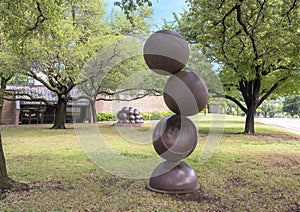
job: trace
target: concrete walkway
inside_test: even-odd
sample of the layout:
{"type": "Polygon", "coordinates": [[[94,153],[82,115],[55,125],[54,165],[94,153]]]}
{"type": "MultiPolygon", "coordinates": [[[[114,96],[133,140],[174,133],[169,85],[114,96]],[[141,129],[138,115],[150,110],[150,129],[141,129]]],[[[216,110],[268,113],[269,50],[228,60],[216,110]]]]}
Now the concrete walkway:
{"type": "Polygon", "coordinates": [[[270,125],[278,127],[283,128],[289,131],[297,134],[300,135],[300,119],[298,118],[258,118],[255,120],[269,125],[270,125]]]}

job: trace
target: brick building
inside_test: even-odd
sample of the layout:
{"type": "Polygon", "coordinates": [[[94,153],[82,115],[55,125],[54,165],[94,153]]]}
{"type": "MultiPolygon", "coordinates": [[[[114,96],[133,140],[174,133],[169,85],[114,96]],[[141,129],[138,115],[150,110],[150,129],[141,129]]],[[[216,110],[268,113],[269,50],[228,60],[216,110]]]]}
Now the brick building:
{"type": "MultiPolygon", "coordinates": [[[[18,101],[12,101],[4,100],[3,104],[2,115],[2,124],[10,125],[27,124],[34,124],[53,123],[55,112],[54,108],[47,105],[43,102],[37,101],[18,101]]],[[[70,101],[67,106],[67,111],[66,122],[84,122],[85,120],[89,120],[91,116],[91,112],[88,100],[79,100],[81,101],[74,102],[70,101]]],[[[50,91],[42,85],[7,85],[7,91],[13,93],[11,94],[16,94],[17,90],[22,91],[31,92],[32,95],[41,96],[54,105],[57,101],[56,96],[50,91]]]]}
{"type": "Polygon", "coordinates": [[[145,112],[162,111],[167,111],[169,110],[165,103],[162,96],[161,96],[150,95],[143,98],[132,101],[126,102],[128,101],[98,101],[96,104],[96,109],[97,113],[102,112],[116,112],[120,110],[125,106],[137,108],[142,112],[147,113],[145,112]]]}
{"type": "MultiPolygon", "coordinates": [[[[28,124],[34,124],[53,123],[55,113],[54,108],[51,107],[42,102],[36,101],[10,101],[4,100],[2,115],[2,123],[7,125],[28,124]]],[[[142,112],[165,111],[169,110],[165,104],[162,96],[154,96],[147,96],[141,99],[136,100],[132,101],[98,101],[96,104],[96,112],[116,112],[120,110],[126,106],[130,106],[138,109],[142,112]]],[[[69,101],[67,108],[67,113],[66,122],[80,122],[89,121],[91,116],[91,112],[89,102],[86,100],[82,100],[75,102],[69,101]]],[[[56,103],[56,99],[54,94],[43,86],[41,85],[8,85],[7,90],[13,93],[18,89],[29,90],[34,93],[43,97],[52,103],[56,103]]],[[[77,91],[72,91],[75,93],[77,91]]]]}
{"type": "Polygon", "coordinates": [[[3,124],[14,125],[18,124],[19,114],[20,116],[20,110],[18,108],[18,103],[14,101],[5,101],[4,99],[2,110],[2,122],[3,124]]]}

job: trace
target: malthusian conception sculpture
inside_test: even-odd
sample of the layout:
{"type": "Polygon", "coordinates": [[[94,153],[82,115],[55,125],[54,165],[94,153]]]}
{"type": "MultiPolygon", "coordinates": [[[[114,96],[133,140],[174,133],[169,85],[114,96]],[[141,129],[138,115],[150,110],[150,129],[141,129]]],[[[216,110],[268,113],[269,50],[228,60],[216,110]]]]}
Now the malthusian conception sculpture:
{"type": "Polygon", "coordinates": [[[177,32],[170,30],[162,30],[154,33],[146,40],[143,51],[144,58],[149,68],[158,74],[167,75],[171,75],[164,88],[163,94],[164,100],[169,109],[175,113],[175,115],[168,116],[161,120],[155,127],[152,138],[155,151],[166,160],[155,168],[151,175],[147,188],[153,191],[165,193],[188,193],[197,190],[200,186],[197,182],[197,177],[194,171],[183,159],[189,156],[194,150],[197,144],[198,135],[197,130],[194,124],[187,116],[195,115],[205,108],[208,101],[208,93],[206,85],[203,79],[193,71],[187,70],[183,70],[188,61],[189,55],[189,49],[187,41],[177,32]]]}

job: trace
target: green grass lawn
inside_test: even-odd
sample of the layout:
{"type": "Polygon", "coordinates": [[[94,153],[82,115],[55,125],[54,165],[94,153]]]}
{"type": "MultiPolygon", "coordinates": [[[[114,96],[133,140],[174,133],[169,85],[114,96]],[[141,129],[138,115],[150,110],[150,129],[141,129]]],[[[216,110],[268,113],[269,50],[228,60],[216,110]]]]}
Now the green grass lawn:
{"type": "MultiPolygon", "coordinates": [[[[194,153],[185,160],[196,172],[201,186],[200,190],[189,194],[177,195],[162,194],[151,192],[145,189],[148,179],[128,179],[113,175],[98,167],[84,152],[77,138],[73,125],[67,125],[68,130],[51,130],[49,125],[13,126],[1,127],[4,148],[9,176],[16,180],[28,183],[31,188],[27,191],[18,191],[2,193],[0,197],[0,211],[116,211],[300,211],[300,136],[262,124],[256,123],[256,135],[243,135],[244,118],[227,116],[225,130],[221,140],[212,158],[203,164],[199,164],[199,156],[205,147],[205,143],[212,122],[210,116],[206,117],[200,117],[199,143],[194,153]]],[[[140,160],[158,157],[149,141],[145,142],[151,133],[149,121],[144,127],[136,129],[134,132],[118,131],[109,123],[102,123],[98,125],[103,137],[112,150],[127,158],[135,158],[140,160]],[[142,142],[127,142],[131,140],[142,142]]]]}

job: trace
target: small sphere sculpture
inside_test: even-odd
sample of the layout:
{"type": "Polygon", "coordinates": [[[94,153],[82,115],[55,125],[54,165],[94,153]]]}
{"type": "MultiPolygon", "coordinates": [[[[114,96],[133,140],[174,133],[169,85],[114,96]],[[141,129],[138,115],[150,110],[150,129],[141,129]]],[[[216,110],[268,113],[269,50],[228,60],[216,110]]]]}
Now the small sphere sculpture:
{"type": "Polygon", "coordinates": [[[182,70],[188,61],[189,54],[189,50],[187,42],[179,33],[171,30],[161,30],[151,35],[147,40],[144,46],[144,58],[150,69],[159,74],[171,74],[164,88],[164,100],[169,109],[176,114],[164,118],[155,127],[152,138],[155,151],[166,160],[155,168],[151,175],[147,188],[153,191],[165,193],[186,193],[196,191],[200,186],[197,182],[197,176],[192,168],[182,160],[191,154],[194,150],[197,144],[198,136],[196,127],[191,120],[186,117],[197,114],[206,107],[208,100],[208,91],[203,79],[194,72],[189,70],[182,70]]]}
{"type": "Polygon", "coordinates": [[[121,125],[125,126],[129,124],[143,124],[144,122],[143,117],[140,112],[137,108],[129,107],[123,107],[117,114],[118,122],[113,125],[123,126],[121,125]]]}

